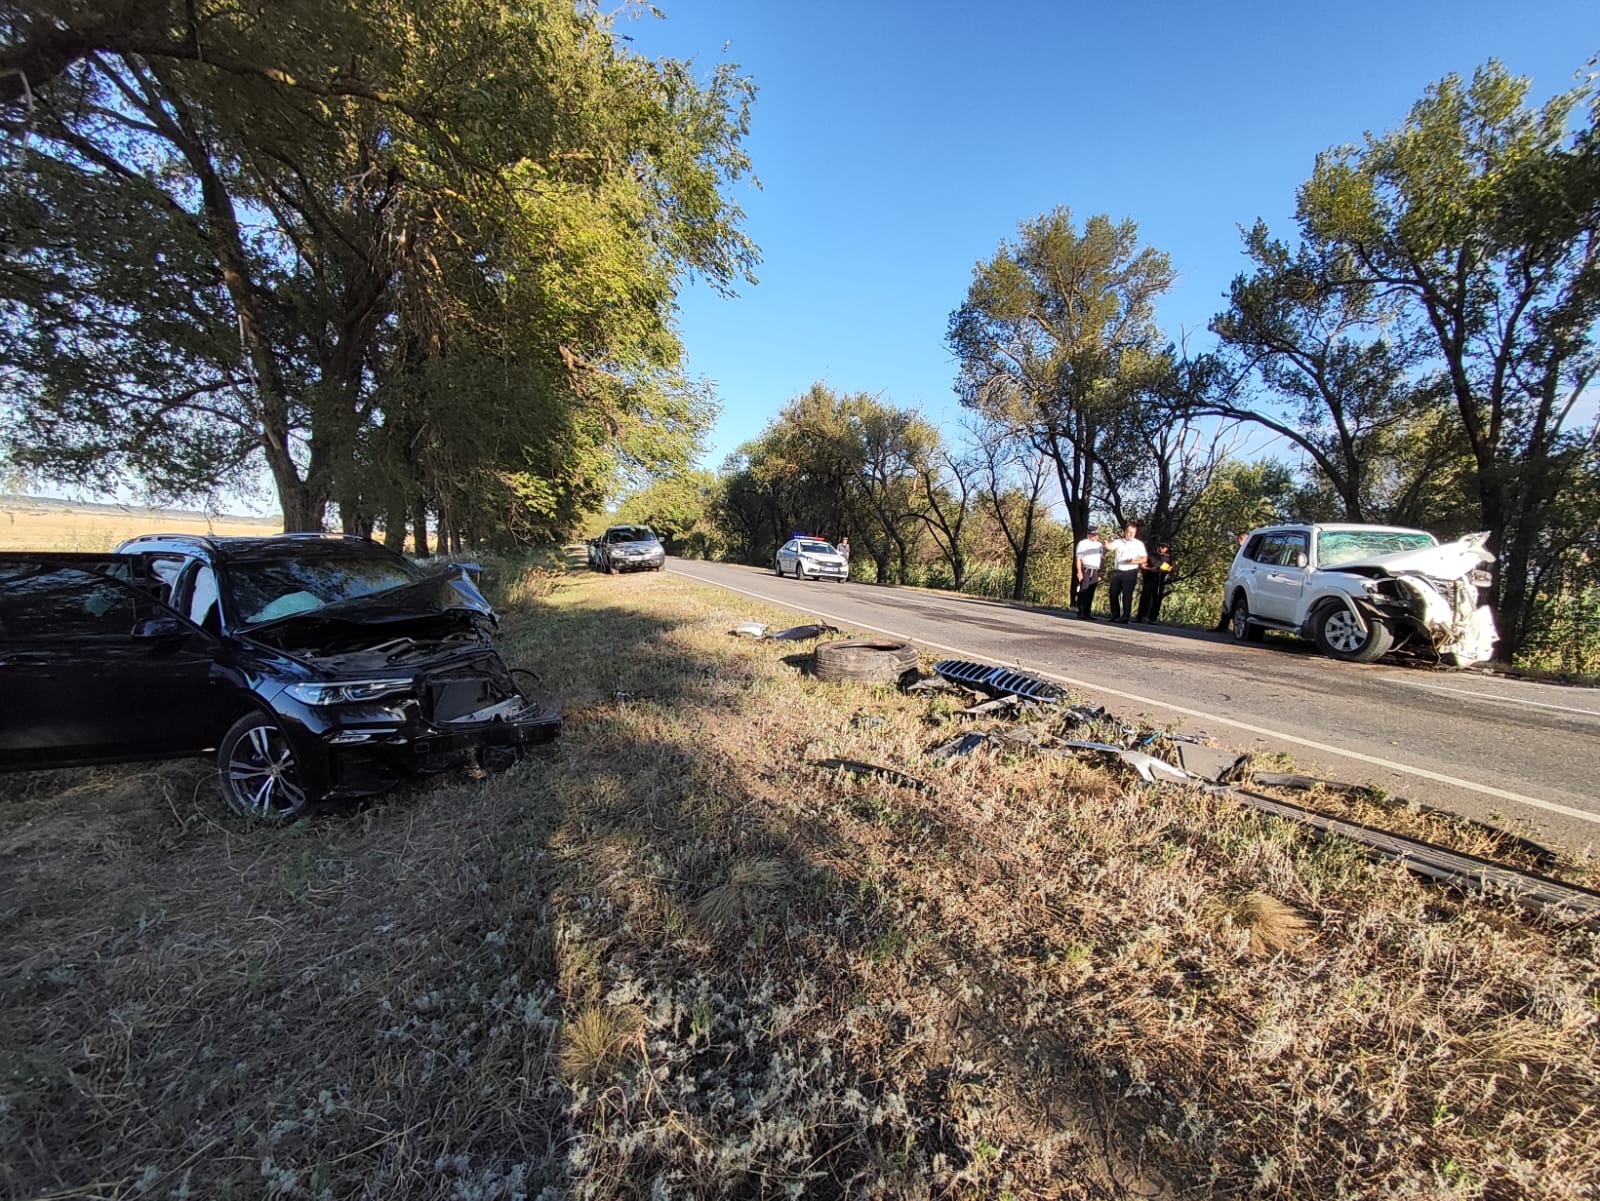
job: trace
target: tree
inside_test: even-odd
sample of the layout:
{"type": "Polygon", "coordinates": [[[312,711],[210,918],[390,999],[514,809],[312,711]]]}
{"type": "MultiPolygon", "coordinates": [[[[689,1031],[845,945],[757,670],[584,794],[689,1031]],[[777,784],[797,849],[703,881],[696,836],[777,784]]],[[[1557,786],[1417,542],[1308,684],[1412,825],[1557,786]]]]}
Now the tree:
{"type": "Polygon", "coordinates": [[[1514,656],[1528,636],[1536,606],[1544,512],[1575,484],[1598,434],[1581,420],[1580,402],[1597,368],[1595,334],[1600,315],[1600,141],[1594,88],[1586,83],[1533,110],[1526,105],[1529,84],[1491,61],[1467,83],[1452,75],[1430,87],[1399,130],[1322,154],[1299,196],[1298,217],[1305,237],[1348,259],[1348,280],[1404,307],[1408,322],[1401,336],[1437,373],[1471,454],[1479,520],[1498,556],[1492,590],[1505,658],[1514,656]],[[1587,103],[1588,125],[1571,127],[1587,103]]]}
{"type": "Polygon", "coordinates": [[[370,526],[374,508],[414,513],[420,535],[430,511],[451,528],[529,511],[539,526],[566,520],[566,504],[626,467],[643,429],[703,429],[703,398],[680,378],[671,302],[684,273],[698,272],[724,288],[751,270],[755,253],[723,188],[749,171],[742,148],[752,87],[729,66],[699,84],[679,62],[646,62],[621,51],[594,10],[543,0],[511,7],[480,0],[227,0],[213,5],[101,3],[51,5],[5,24],[5,61],[27,72],[31,102],[0,106],[11,141],[0,265],[0,310],[17,335],[0,346],[0,366],[12,380],[13,451],[22,463],[85,484],[132,474],[161,496],[183,497],[264,463],[273,476],[289,528],[318,528],[331,501],[351,528],[370,526]],[[490,493],[458,486],[461,464],[473,464],[490,493]]]}
{"type": "Polygon", "coordinates": [[[766,562],[796,528],[834,539],[846,534],[873,559],[880,581],[908,574],[920,518],[917,463],[939,452],[938,432],[913,411],[901,410],[867,393],[840,394],[820,382],[786,404],[758,438],[740,447],[721,472],[721,495],[716,507],[719,524],[749,562],[766,562]]]}
{"type": "Polygon", "coordinates": [[[712,518],[712,508],[717,489],[717,479],[711,472],[699,470],[657,480],[624,499],[617,509],[618,520],[624,522],[649,526],[663,541],[671,553],[696,558],[707,558],[716,550],[719,541],[712,518]]]}
{"type": "Polygon", "coordinates": [[[1417,374],[1425,358],[1416,344],[1392,336],[1402,317],[1393,300],[1381,303],[1378,289],[1350,272],[1348,256],[1325,245],[1306,243],[1293,253],[1259,222],[1245,235],[1246,251],[1256,269],[1233,280],[1229,308],[1210,325],[1229,352],[1232,378],[1198,401],[1197,411],[1258,424],[1300,447],[1338,501],[1340,519],[1356,522],[1404,520],[1414,512],[1414,501],[1427,482],[1466,450],[1461,440],[1443,436],[1431,417],[1442,399],[1437,382],[1417,374]],[[1253,396],[1247,384],[1252,373],[1258,373],[1268,391],[1253,396]]]}
{"type": "Polygon", "coordinates": [[[1228,460],[1236,431],[1234,423],[1208,420],[1197,400],[1216,388],[1216,361],[1209,357],[1179,359],[1170,347],[1146,373],[1137,391],[1109,422],[1096,463],[1100,481],[1102,506],[1114,516],[1117,527],[1139,523],[1148,546],[1175,538],[1221,466],[1228,460]]]}
{"type": "Polygon", "coordinates": [[[989,507],[1012,555],[1012,600],[1026,599],[1029,566],[1044,513],[1041,497],[1050,472],[1050,458],[1031,444],[1025,432],[1002,422],[983,421],[973,435],[977,467],[982,482],[981,495],[989,507]]]}
{"type": "Polygon", "coordinates": [[[968,561],[965,528],[977,498],[977,466],[975,458],[940,448],[918,460],[915,464],[921,489],[921,510],[919,517],[931,534],[951,569],[953,589],[960,592],[965,587],[968,561]]]}
{"type": "Polygon", "coordinates": [[[951,316],[947,341],[962,362],[957,388],[963,404],[1028,429],[1037,446],[1052,458],[1075,539],[1084,537],[1089,527],[1096,478],[1106,454],[1107,439],[1120,413],[1137,403],[1141,391],[1171,368],[1154,321],[1154,301],[1172,285],[1173,271],[1167,255],[1139,244],[1135,223],[1094,215],[1079,233],[1068,209],[1060,208],[1020,225],[1017,241],[1003,244],[992,259],[976,264],[965,304],[951,316]]]}

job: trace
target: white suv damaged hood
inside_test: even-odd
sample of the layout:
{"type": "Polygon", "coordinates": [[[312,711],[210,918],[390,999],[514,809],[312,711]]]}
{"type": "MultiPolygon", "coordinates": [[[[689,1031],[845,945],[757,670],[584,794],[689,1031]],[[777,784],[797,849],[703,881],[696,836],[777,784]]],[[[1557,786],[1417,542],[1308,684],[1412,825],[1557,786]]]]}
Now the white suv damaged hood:
{"type": "Polygon", "coordinates": [[[1476,569],[1495,560],[1485,545],[1489,536],[1485,531],[1443,545],[1344,563],[1328,570],[1360,570],[1363,575],[1375,568],[1394,578],[1413,597],[1419,608],[1418,616],[1432,637],[1435,649],[1442,659],[1462,667],[1491,659],[1498,636],[1489,607],[1478,603],[1478,589],[1471,578],[1476,569]]]}
{"type": "Polygon", "coordinates": [[[1452,580],[1464,578],[1483,564],[1493,562],[1495,557],[1485,546],[1490,534],[1486,532],[1469,535],[1446,544],[1343,562],[1330,566],[1328,570],[1347,570],[1353,568],[1379,568],[1391,575],[1422,575],[1433,579],[1452,580]]]}

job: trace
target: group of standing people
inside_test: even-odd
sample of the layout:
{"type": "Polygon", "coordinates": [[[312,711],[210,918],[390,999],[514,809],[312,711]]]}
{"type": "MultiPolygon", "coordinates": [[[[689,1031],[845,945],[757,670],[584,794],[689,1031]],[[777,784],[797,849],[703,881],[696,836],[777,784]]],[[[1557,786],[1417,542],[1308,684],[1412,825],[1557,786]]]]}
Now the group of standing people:
{"type": "Polygon", "coordinates": [[[1153,555],[1138,537],[1138,527],[1130,522],[1124,528],[1122,536],[1105,543],[1098,531],[1092,531],[1075,547],[1073,584],[1076,610],[1083,619],[1094,620],[1092,609],[1095,592],[1103,578],[1108,584],[1111,622],[1120,624],[1157,622],[1162,601],[1173,570],[1169,544],[1159,542],[1153,555]],[[1137,616],[1133,615],[1136,586],[1138,590],[1137,616]]]}

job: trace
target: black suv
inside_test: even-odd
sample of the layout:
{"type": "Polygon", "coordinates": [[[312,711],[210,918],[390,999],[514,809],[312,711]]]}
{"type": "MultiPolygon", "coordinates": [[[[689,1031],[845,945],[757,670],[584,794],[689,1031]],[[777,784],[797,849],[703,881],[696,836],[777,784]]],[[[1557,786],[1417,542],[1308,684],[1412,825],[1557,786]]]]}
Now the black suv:
{"type": "Polygon", "coordinates": [[[317,802],[372,795],[413,774],[448,769],[477,756],[508,761],[521,746],[553,740],[562,726],[555,699],[528,685],[533,673],[508,669],[491,643],[496,616],[462,565],[431,572],[363,538],[320,535],[222,538],[154,535],[133,539],[110,554],[0,552],[0,769],[35,769],[216,752],[225,802],[241,815],[267,819],[295,818],[317,802]]]}

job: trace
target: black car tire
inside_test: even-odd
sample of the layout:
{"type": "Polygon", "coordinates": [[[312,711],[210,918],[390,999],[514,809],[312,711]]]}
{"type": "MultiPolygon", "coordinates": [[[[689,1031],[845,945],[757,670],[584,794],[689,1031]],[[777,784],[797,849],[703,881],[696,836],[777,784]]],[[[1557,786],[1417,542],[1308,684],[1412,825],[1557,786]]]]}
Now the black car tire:
{"type": "Polygon", "coordinates": [[[233,813],[252,820],[268,822],[288,822],[302,816],[311,801],[299,777],[298,765],[292,749],[277,723],[258,710],[241,717],[224,736],[217,751],[220,785],[225,803],[233,813]]]}
{"type": "Polygon", "coordinates": [[[795,567],[795,580],[802,581],[806,579],[803,563],[797,559],[795,567]]]}
{"type": "Polygon", "coordinates": [[[607,555],[605,562],[605,570],[607,574],[613,575],[617,574],[617,567],[607,555]]]}
{"type": "Polygon", "coordinates": [[[774,573],[780,578],[782,578],[784,574],[782,568],[780,560],[775,559],[774,564],[774,573]]]}
{"type": "Polygon", "coordinates": [[[1320,650],[1330,658],[1354,663],[1371,663],[1386,654],[1394,645],[1394,632],[1387,622],[1377,618],[1365,618],[1366,631],[1362,633],[1349,609],[1342,605],[1330,605],[1319,612],[1313,621],[1313,635],[1320,650]]]}
{"type": "Polygon", "coordinates": [[[1259,643],[1264,639],[1265,629],[1250,622],[1248,605],[1242,593],[1235,597],[1233,605],[1230,610],[1230,634],[1236,642],[1250,642],[1259,643]]]}
{"type": "Polygon", "coordinates": [[[848,681],[872,683],[897,683],[918,671],[918,655],[916,649],[905,642],[883,639],[841,639],[818,643],[814,653],[815,674],[820,679],[830,681],[848,681]]]}

